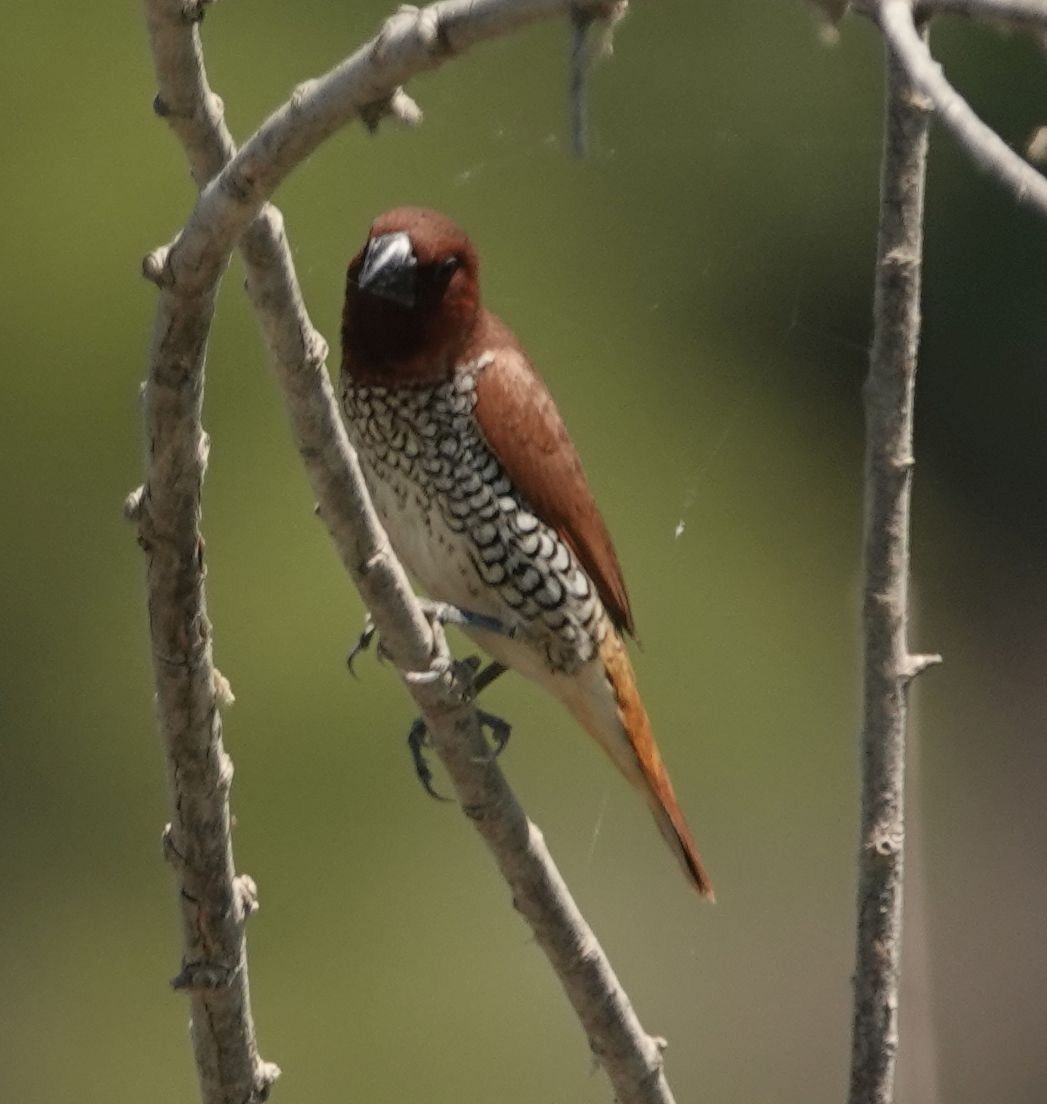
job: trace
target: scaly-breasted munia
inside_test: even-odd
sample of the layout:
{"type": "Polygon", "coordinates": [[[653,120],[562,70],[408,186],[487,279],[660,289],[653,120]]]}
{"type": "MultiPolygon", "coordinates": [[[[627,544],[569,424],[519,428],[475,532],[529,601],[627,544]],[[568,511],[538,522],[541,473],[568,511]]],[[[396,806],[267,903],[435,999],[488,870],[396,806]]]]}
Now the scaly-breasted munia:
{"type": "Polygon", "coordinates": [[[514,631],[509,636],[466,626],[466,633],[499,663],[534,680],[560,700],[647,800],[661,832],[699,893],[712,897],[712,887],[675,796],[638,692],[622,634],[635,632],[630,603],[614,547],[554,401],[512,332],[480,303],[477,254],[467,235],[445,216],[427,209],[400,207],[376,219],[364,247],[349,264],[342,327],[342,399],[348,433],[358,452],[373,501],[397,556],[431,598],[495,619],[514,631]]]}

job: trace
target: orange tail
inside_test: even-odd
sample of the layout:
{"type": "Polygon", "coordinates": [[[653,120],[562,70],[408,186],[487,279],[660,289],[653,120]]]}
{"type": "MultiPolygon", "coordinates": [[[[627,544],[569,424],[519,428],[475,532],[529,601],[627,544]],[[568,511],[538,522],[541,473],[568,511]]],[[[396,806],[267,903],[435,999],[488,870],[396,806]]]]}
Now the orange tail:
{"type": "Polygon", "coordinates": [[[711,882],[683,814],[676,800],[672,785],[655,741],[648,717],[637,690],[633,669],[623,642],[616,633],[609,633],[600,650],[605,672],[616,701],[618,718],[627,740],[608,741],[605,734],[593,733],[609,753],[627,779],[643,793],[649,804],[659,829],[699,894],[711,900],[715,899],[711,882]]]}

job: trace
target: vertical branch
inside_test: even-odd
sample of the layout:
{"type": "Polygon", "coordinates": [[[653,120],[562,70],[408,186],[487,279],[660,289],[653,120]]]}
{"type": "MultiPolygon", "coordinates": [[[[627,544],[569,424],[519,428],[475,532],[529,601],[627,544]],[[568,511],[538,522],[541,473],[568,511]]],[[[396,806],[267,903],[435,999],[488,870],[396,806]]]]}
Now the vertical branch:
{"type": "Polygon", "coordinates": [[[871,363],[864,389],[866,419],[863,630],[864,642],[861,827],[850,1104],[891,1104],[897,1044],[898,987],[901,939],[904,816],[903,801],[907,690],[910,680],[937,657],[911,656],[907,639],[910,506],[914,387],[919,331],[923,201],[930,112],[891,50],[887,51],[886,105],[871,363]]]}
{"type": "MultiPolygon", "coordinates": [[[[182,967],[173,984],[190,996],[193,1047],[204,1104],[254,1104],[265,1099],[279,1070],[259,1057],[251,1015],[244,927],[257,902],[254,884],[246,875],[235,875],[228,797],[233,766],[223,747],[220,707],[232,700],[228,685],[214,666],[204,587],[204,543],[200,528],[200,500],[209,444],[201,424],[204,361],[215,291],[185,299],[164,287],[157,312],[145,395],[146,477],[143,487],[128,500],[128,513],[138,522],[138,540],[147,557],[147,598],[159,728],[162,736],[171,798],[171,820],[163,834],[164,850],[177,875],[183,934],[182,967]]],[[[146,259],[147,273],[163,284],[163,261],[155,253],[146,259]]]]}

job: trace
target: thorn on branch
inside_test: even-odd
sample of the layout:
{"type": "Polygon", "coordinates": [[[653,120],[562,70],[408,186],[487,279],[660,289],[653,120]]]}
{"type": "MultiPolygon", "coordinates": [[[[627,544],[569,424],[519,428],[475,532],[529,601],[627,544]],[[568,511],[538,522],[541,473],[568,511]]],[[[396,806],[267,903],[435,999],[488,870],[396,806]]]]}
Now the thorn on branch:
{"type": "Polygon", "coordinates": [[[412,128],[419,126],[423,120],[423,113],[417,104],[401,87],[397,87],[390,96],[363,106],[359,111],[360,118],[370,134],[375,134],[378,130],[381,120],[387,116],[391,117],[403,125],[412,128]]]}

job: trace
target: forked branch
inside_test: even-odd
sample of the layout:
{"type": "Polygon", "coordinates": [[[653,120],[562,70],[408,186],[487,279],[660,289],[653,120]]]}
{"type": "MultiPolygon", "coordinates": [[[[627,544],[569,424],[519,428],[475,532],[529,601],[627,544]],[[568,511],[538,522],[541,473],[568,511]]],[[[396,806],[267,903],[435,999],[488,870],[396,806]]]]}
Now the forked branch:
{"type": "MultiPolygon", "coordinates": [[[[197,27],[184,21],[181,0],[146,0],[160,91],[158,103],[185,145],[199,185],[212,178],[175,250],[152,253],[146,268],[161,288],[158,328],[161,352],[154,356],[153,377],[172,358],[178,362],[178,385],[194,395],[189,407],[158,404],[151,384],[147,418],[153,442],[160,433],[198,441],[204,346],[216,284],[238,235],[248,270],[248,288],[277,369],[297,444],[327,527],[422,712],[463,807],[491,849],[519,908],[552,964],[622,1104],[670,1104],[672,1097],[663,1073],[660,1041],[646,1035],[599,945],[560,878],[536,827],[528,820],[490,756],[457,669],[449,665],[443,635],[426,621],[371,507],[356,459],[341,423],[324,363],[328,347],[309,321],[301,296],[279,212],[265,201],[278,182],[330,132],[374,104],[393,103],[401,81],[472,43],[545,15],[565,14],[569,1],[454,0],[395,16],[372,42],[322,80],[307,84],[236,155],[216,100],[207,85],[197,27]]],[[[181,524],[197,526],[202,464],[180,488],[181,524]]],[[[185,555],[179,567],[203,598],[199,561],[185,555]]],[[[240,1039],[253,1048],[250,1009],[243,1003],[240,1039]]],[[[171,475],[150,462],[146,488],[171,475]]],[[[228,820],[206,825],[227,838],[228,820]]],[[[242,1074],[234,1067],[227,1072],[229,1085],[242,1074]]],[[[227,1099],[221,1094],[206,1095],[205,1102],[227,1099]]]]}

